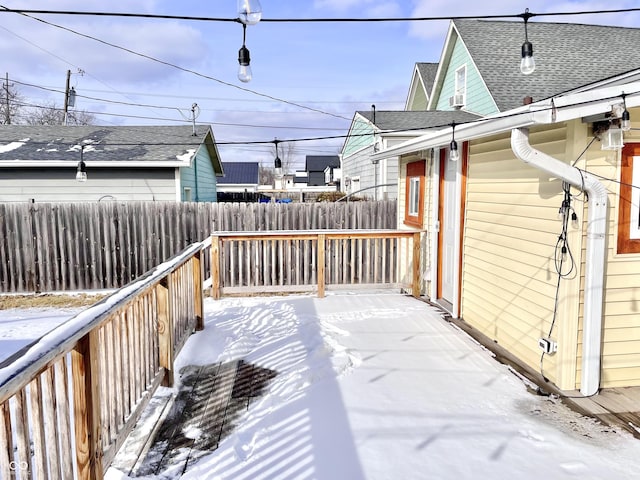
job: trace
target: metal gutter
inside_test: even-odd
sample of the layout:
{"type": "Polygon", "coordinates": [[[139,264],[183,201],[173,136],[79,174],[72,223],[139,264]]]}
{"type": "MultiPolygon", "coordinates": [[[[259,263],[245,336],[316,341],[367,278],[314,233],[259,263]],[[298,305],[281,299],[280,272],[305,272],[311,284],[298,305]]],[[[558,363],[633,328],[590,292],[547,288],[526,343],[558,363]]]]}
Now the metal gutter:
{"type": "Polygon", "coordinates": [[[588,213],[585,282],[582,368],[581,393],[586,396],[594,395],[598,392],[600,384],[602,327],[602,312],[604,281],[604,267],[606,248],[606,240],[608,205],[608,195],[605,186],[594,176],[533,148],[529,142],[529,128],[512,129],[511,142],[512,149],[518,158],[540,170],[544,171],[569,183],[573,186],[588,193],[588,213]]]}

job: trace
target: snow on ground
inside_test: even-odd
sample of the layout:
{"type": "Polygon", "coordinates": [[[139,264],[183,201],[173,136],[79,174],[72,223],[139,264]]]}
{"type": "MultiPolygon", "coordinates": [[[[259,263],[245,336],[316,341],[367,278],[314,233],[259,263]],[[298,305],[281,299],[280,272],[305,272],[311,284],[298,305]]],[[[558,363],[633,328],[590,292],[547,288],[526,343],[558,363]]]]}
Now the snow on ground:
{"type": "Polygon", "coordinates": [[[38,339],[43,335],[70,318],[84,309],[79,307],[77,308],[52,309],[42,308],[14,309],[0,310],[0,362],[1,362],[20,349],[38,339]]]}
{"type": "MultiPolygon", "coordinates": [[[[493,359],[490,353],[441,317],[436,309],[411,297],[386,293],[333,294],[321,300],[311,296],[205,299],[206,329],[191,336],[177,360],[176,370],[188,365],[241,359],[279,372],[265,390],[265,395],[250,406],[231,435],[224,439],[217,450],[202,458],[181,476],[181,467],[173,467],[152,478],[193,480],[304,479],[338,480],[419,479],[455,480],[474,479],[627,479],[640,478],[639,442],[626,432],[605,427],[566,408],[556,399],[531,395],[517,376],[493,359]]],[[[124,480],[129,477],[111,467],[107,473],[107,480],[124,480]]],[[[2,312],[0,330],[12,321],[2,312]]]]}

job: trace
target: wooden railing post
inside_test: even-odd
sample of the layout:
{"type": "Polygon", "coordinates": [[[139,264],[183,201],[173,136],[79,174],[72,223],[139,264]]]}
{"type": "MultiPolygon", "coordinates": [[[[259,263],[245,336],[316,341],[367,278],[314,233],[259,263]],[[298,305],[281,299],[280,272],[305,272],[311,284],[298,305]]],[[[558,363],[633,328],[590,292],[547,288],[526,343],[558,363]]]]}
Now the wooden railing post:
{"type": "Polygon", "coordinates": [[[202,261],[202,251],[198,251],[193,258],[193,274],[194,292],[195,312],[196,320],[195,331],[204,330],[204,315],[203,292],[203,282],[204,284],[202,261]]]}
{"type": "Polygon", "coordinates": [[[318,248],[317,269],[318,298],[323,298],[325,295],[325,266],[326,238],[325,234],[318,234],[317,239],[318,248]]]}
{"type": "Polygon", "coordinates": [[[212,280],[211,295],[214,300],[219,300],[221,295],[220,288],[220,238],[217,236],[212,236],[211,249],[211,276],[212,280]]]}
{"type": "Polygon", "coordinates": [[[412,297],[419,298],[421,293],[420,290],[420,268],[421,246],[421,234],[418,232],[413,234],[413,257],[412,264],[412,297]]]}
{"type": "Polygon", "coordinates": [[[85,480],[101,480],[103,476],[103,456],[101,426],[101,412],[99,376],[99,353],[98,328],[92,330],[78,342],[71,354],[71,359],[73,386],[75,441],[78,478],[85,480]]]}
{"type": "Polygon", "coordinates": [[[170,281],[170,275],[156,286],[156,294],[158,303],[157,308],[158,318],[157,322],[159,349],[159,365],[165,369],[165,375],[162,384],[165,386],[172,386],[174,382],[173,362],[174,358],[173,339],[173,328],[171,314],[171,301],[169,293],[170,281]]]}

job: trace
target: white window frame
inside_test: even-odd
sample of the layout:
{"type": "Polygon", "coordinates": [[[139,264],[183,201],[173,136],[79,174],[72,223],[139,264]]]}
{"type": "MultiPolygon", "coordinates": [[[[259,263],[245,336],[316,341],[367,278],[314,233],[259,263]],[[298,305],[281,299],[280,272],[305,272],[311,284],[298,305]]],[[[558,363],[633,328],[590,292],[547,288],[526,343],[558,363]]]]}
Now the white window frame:
{"type": "Polygon", "coordinates": [[[408,208],[408,215],[414,217],[418,217],[419,213],[420,191],[420,177],[416,176],[416,177],[409,177],[408,208]]]}
{"type": "Polygon", "coordinates": [[[455,95],[462,95],[466,103],[467,80],[466,69],[466,65],[462,65],[456,69],[454,78],[455,84],[455,89],[454,91],[455,95]]]}

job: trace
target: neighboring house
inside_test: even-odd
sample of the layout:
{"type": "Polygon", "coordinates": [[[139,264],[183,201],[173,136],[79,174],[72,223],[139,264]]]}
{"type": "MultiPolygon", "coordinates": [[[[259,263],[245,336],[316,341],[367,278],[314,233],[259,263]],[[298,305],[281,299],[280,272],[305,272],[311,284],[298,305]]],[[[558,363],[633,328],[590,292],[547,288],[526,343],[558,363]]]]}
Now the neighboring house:
{"type": "Polygon", "coordinates": [[[523,40],[523,23],[456,20],[452,21],[429,106],[437,108],[457,104],[455,82],[464,66],[467,90],[459,107],[488,116],[480,121],[457,125],[454,133],[462,154],[459,162],[449,160],[452,127],[441,128],[373,155],[373,160],[400,157],[399,228],[423,230],[423,294],[468,325],[567,392],[578,388],[583,395],[593,395],[602,387],[640,386],[640,317],[637,313],[640,291],[640,131],[640,70],[629,71],[629,66],[640,66],[640,29],[529,22],[529,40],[533,43],[538,68],[528,77],[518,72],[519,48],[523,40]],[[621,120],[626,106],[634,129],[621,132],[621,120]],[[558,220],[559,212],[566,212],[567,223],[558,220]],[[625,147],[615,144],[624,137],[625,147]]]}
{"type": "Polygon", "coordinates": [[[387,157],[379,161],[372,162],[372,154],[421,135],[432,128],[448,124],[454,121],[460,123],[477,119],[478,116],[460,111],[437,112],[415,111],[363,111],[355,113],[342,153],[343,191],[348,194],[375,199],[397,199],[398,159],[393,157],[387,157]]]}
{"type": "Polygon", "coordinates": [[[111,200],[122,201],[216,201],[216,177],[223,173],[212,130],[209,126],[197,126],[195,134],[192,126],[48,126],[2,125],[0,129],[0,202],[70,202],[111,200]],[[81,159],[86,170],[86,181],[76,181],[81,159]]]}
{"type": "Polygon", "coordinates": [[[436,76],[438,67],[438,63],[416,63],[409,90],[405,106],[405,111],[423,111],[428,109],[429,101],[431,97],[431,93],[436,76]]]}
{"type": "Polygon", "coordinates": [[[257,192],[259,183],[259,162],[223,162],[224,176],[218,179],[218,193],[257,192]]]}
{"type": "Polygon", "coordinates": [[[305,161],[305,169],[307,180],[307,186],[334,186],[339,185],[341,164],[339,155],[307,155],[305,161]]]}

